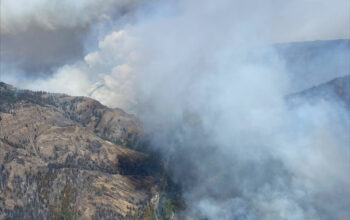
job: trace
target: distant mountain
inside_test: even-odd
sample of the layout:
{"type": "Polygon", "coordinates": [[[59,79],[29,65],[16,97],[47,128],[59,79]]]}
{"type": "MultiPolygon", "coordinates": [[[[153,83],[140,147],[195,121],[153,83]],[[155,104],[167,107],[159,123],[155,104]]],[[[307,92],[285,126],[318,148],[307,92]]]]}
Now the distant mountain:
{"type": "Polygon", "coordinates": [[[327,101],[336,102],[339,104],[344,106],[350,110],[350,74],[345,76],[336,78],[330,81],[299,92],[292,94],[287,97],[288,102],[293,105],[297,105],[302,104],[307,102],[311,104],[322,100],[327,101]]]}
{"type": "Polygon", "coordinates": [[[111,109],[90,98],[80,97],[73,97],[62,94],[55,94],[18,90],[12,86],[0,82],[0,190],[0,219],[123,219],[129,217],[133,219],[140,219],[154,216],[154,211],[159,203],[161,185],[166,183],[157,173],[157,161],[149,155],[130,149],[142,131],[139,121],[133,116],[126,113],[120,109],[111,109]]]}
{"type": "Polygon", "coordinates": [[[345,39],[343,40],[333,40],[319,41],[301,42],[277,44],[274,46],[280,59],[284,62],[289,75],[288,76],[291,82],[292,92],[295,92],[310,88],[315,85],[322,84],[335,78],[350,74],[350,39],[345,39]]]}

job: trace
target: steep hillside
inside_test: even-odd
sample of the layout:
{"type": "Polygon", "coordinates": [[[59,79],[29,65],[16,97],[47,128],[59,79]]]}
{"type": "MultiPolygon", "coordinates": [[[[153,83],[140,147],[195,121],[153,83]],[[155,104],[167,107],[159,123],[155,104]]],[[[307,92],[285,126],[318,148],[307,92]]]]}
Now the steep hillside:
{"type": "Polygon", "coordinates": [[[0,219],[122,219],[132,215],[137,219],[147,216],[157,200],[161,181],[156,175],[146,169],[156,162],[146,154],[134,151],[126,147],[133,145],[137,137],[141,132],[140,123],[132,116],[119,109],[110,109],[91,99],[82,97],[72,97],[61,94],[52,94],[41,92],[22,91],[4,83],[0,83],[0,162],[1,166],[0,193],[0,219]]]}

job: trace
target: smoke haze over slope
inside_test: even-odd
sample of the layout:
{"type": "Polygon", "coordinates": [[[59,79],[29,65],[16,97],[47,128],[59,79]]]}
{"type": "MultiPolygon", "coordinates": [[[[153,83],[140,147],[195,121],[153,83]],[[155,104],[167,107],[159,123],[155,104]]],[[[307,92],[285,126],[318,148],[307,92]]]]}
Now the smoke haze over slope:
{"type": "MultiPolygon", "coordinates": [[[[270,43],[276,42],[343,38],[349,38],[349,3],[345,1],[298,1],[291,3],[276,1],[255,2],[251,1],[189,1],[153,2],[133,11],[135,17],[133,22],[102,31],[105,35],[98,40],[97,48],[85,54],[83,58],[65,65],[60,65],[54,73],[28,80],[28,74],[18,73],[6,75],[2,72],[1,79],[27,88],[69,93],[73,95],[88,95],[108,105],[121,107],[136,113],[143,123],[145,132],[152,145],[162,152],[174,180],[183,187],[186,206],[184,213],[188,219],[346,219],[350,217],[349,206],[350,202],[349,125],[349,112],[337,100],[329,101],[320,100],[312,104],[305,104],[290,108],[285,102],[285,96],[291,92],[312,85],[318,77],[311,78],[306,85],[298,85],[302,80],[296,82],[292,75],[301,63],[296,61],[292,69],[270,43]]],[[[344,57],[349,56],[348,46],[344,52],[328,55],[335,60],[345,59],[339,67],[344,72],[325,73],[322,81],[348,73],[349,64],[344,57]]],[[[58,19],[58,23],[52,22],[52,28],[65,24],[65,20],[58,19]]],[[[86,21],[77,18],[74,30],[86,21]]],[[[327,60],[328,56],[320,56],[316,63],[327,60]]],[[[38,22],[42,26],[48,25],[38,22]]]]}

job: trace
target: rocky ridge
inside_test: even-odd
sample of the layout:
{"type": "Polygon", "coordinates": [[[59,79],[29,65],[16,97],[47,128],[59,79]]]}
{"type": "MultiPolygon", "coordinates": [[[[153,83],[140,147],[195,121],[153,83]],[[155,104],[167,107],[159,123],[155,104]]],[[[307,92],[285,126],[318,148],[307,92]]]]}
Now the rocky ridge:
{"type": "Polygon", "coordinates": [[[130,149],[135,143],[142,130],[140,123],[134,116],[126,113],[120,109],[111,109],[90,98],[80,97],[73,97],[62,94],[55,94],[18,90],[12,86],[0,82],[0,190],[0,219],[150,219],[155,216],[155,207],[159,202],[159,194],[164,183],[161,178],[159,170],[154,170],[156,160],[147,154],[130,149]]]}

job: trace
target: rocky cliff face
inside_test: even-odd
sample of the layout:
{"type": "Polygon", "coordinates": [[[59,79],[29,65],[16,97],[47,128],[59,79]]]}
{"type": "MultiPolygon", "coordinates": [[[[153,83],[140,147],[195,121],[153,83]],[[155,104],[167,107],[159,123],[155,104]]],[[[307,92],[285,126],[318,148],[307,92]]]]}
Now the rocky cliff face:
{"type": "Polygon", "coordinates": [[[42,92],[20,91],[9,85],[0,83],[0,189],[0,219],[122,219],[132,217],[136,219],[146,217],[150,213],[159,193],[161,180],[147,170],[154,162],[149,156],[126,147],[133,145],[141,131],[140,123],[132,116],[119,109],[110,109],[91,99],[82,97],[72,97],[61,94],[51,94],[42,92]]]}

